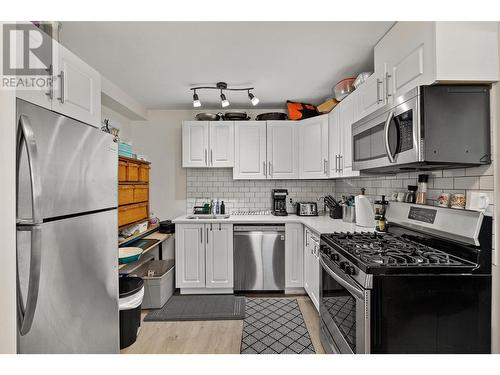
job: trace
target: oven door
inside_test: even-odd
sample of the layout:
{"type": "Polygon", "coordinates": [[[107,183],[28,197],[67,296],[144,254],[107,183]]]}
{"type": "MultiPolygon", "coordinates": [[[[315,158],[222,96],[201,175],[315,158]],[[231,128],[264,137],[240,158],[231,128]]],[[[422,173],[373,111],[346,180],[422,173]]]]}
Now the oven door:
{"type": "Polygon", "coordinates": [[[321,340],[325,350],[330,353],[349,354],[361,354],[370,352],[370,290],[363,288],[353,280],[342,272],[339,268],[322,254],[320,260],[321,267],[320,286],[320,329],[321,340]]]}
{"type": "Polygon", "coordinates": [[[392,107],[381,110],[353,124],[352,144],[353,170],[365,170],[413,163],[423,161],[421,157],[421,133],[419,117],[419,95],[392,107]]]}

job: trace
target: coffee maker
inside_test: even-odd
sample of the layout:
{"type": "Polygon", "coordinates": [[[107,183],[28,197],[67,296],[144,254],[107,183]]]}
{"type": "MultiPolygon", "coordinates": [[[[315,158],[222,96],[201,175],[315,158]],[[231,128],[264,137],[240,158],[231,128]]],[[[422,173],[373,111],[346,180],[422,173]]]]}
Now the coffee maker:
{"type": "Polygon", "coordinates": [[[278,216],[287,216],[286,203],[286,198],[288,194],[288,190],[286,189],[273,189],[272,192],[272,201],[273,199],[272,207],[272,211],[273,215],[278,216]]]}

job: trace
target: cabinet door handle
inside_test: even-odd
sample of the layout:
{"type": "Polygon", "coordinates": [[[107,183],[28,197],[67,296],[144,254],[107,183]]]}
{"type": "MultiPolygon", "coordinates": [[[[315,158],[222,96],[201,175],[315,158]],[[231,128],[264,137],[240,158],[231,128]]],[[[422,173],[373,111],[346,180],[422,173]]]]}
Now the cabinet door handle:
{"type": "Polygon", "coordinates": [[[213,166],[213,148],[212,150],[211,148],[210,153],[211,166],[213,166]]]}
{"type": "Polygon", "coordinates": [[[339,171],[338,163],[339,159],[339,155],[337,155],[339,154],[335,155],[335,172],[338,173],[339,171]]]}
{"type": "Polygon", "coordinates": [[[339,155],[339,172],[343,172],[343,155],[339,155]]]}
{"type": "Polygon", "coordinates": [[[205,163],[208,167],[207,154],[207,149],[205,149],[204,157],[205,161],[205,163]]]}
{"type": "Polygon", "coordinates": [[[209,228],[208,230],[208,226],[207,224],[206,233],[206,241],[207,245],[209,241],[208,238],[208,234],[209,228]]]}
{"type": "Polygon", "coordinates": [[[266,161],[263,161],[263,172],[265,177],[267,177],[267,166],[266,161]]]}
{"type": "Polygon", "coordinates": [[[380,96],[380,86],[383,82],[383,81],[377,78],[377,104],[381,103],[383,100],[380,96]]]}
{"type": "Polygon", "coordinates": [[[61,71],[59,75],[58,76],[60,79],[60,96],[58,99],[61,103],[62,105],[65,101],[64,83],[64,71],[61,71]]]}
{"type": "Polygon", "coordinates": [[[386,97],[387,99],[393,95],[391,93],[390,95],[389,88],[389,80],[392,76],[387,72],[386,73],[386,97]]]}
{"type": "Polygon", "coordinates": [[[50,86],[49,91],[44,94],[49,97],[50,100],[53,100],[53,76],[52,78],[53,70],[53,66],[51,63],[47,69],[46,69],[49,74],[51,78],[50,86]]]}
{"type": "Polygon", "coordinates": [[[326,176],[327,172],[326,163],[326,159],[324,159],[323,164],[324,173],[326,176]]]}
{"type": "Polygon", "coordinates": [[[269,160],[268,165],[269,163],[269,175],[271,178],[273,173],[272,168],[272,164],[269,160]]]}
{"type": "Polygon", "coordinates": [[[203,243],[203,230],[200,226],[200,243],[203,243]]]}

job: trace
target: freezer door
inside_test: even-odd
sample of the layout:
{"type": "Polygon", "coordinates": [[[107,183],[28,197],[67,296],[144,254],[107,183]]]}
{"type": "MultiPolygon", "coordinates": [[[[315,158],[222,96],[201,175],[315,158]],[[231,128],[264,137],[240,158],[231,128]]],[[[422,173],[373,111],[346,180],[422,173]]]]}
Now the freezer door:
{"type": "Polygon", "coordinates": [[[110,134],[105,133],[91,126],[18,99],[17,104],[18,148],[18,222],[30,223],[39,220],[115,207],[117,206],[117,145],[110,134]],[[36,201],[33,205],[33,196],[36,201]]]}
{"type": "MultiPolygon", "coordinates": [[[[41,243],[40,250],[40,269],[35,308],[31,326],[24,325],[28,332],[21,332],[22,314],[20,316],[18,339],[20,353],[117,353],[119,349],[118,273],[117,224],[117,210],[111,210],[103,212],[75,217],[46,223],[38,225],[41,243]]],[[[29,279],[36,283],[36,270],[30,269],[34,264],[30,260],[32,238],[36,238],[24,227],[19,226],[17,234],[18,270],[19,283],[18,292],[21,301],[20,306],[25,306],[24,319],[30,319],[27,300],[29,279]]]]}

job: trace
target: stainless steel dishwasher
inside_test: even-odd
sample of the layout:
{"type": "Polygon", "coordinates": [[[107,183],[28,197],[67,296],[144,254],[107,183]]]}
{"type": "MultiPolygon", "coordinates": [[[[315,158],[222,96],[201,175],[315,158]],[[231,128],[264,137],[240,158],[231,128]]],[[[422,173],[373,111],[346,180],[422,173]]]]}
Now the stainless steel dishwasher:
{"type": "Polygon", "coordinates": [[[246,225],[234,225],[234,291],[283,291],[285,287],[285,225],[267,225],[259,224],[253,225],[250,224],[246,225]]]}

